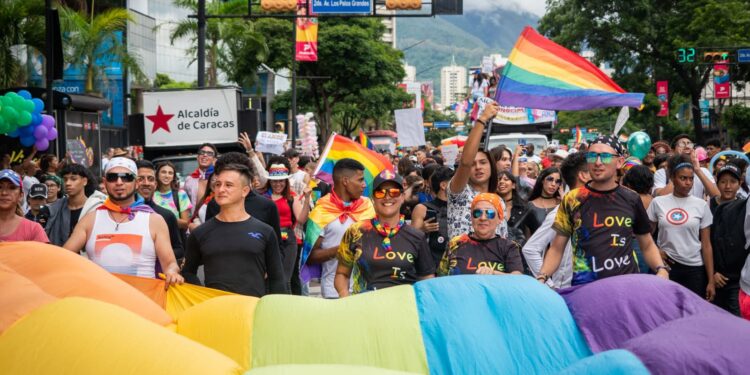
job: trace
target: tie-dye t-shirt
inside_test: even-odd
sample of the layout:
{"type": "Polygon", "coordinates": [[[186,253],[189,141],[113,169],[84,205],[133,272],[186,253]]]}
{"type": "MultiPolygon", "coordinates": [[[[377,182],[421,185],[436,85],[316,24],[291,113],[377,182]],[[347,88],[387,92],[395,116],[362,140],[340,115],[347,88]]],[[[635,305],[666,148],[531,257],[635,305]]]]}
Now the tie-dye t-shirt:
{"type": "Polygon", "coordinates": [[[633,249],[634,235],[650,234],[650,225],[648,217],[639,197],[636,193],[618,185],[615,189],[608,191],[596,191],[587,185],[571,191],[565,195],[558,211],[553,227],[559,233],[569,237],[573,251],[573,285],[583,284],[602,278],[639,272],[638,266],[633,249]]]}
{"type": "Polygon", "coordinates": [[[408,225],[403,225],[395,236],[391,238],[391,251],[384,251],[382,247],[383,237],[373,226],[371,220],[365,220],[354,224],[348,228],[340,244],[337,255],[339,263],[352,268],[352,293],[359,293],[404,284],[414,284],[421,277],[435,274],[435,266],[424,235],[422,232],[408,225]]]}
{"type": "Polygon", "coordinates": [[[451,240],[440,262],[437,272],[438,276],[469,274],[475,274],[479,267],[487,267],[499,272],[510,273],[514,271],[523,272],[523,267],[519,247],[515,242],[499,237],[487,240],[474,240],[466,233],[451,240]]]}

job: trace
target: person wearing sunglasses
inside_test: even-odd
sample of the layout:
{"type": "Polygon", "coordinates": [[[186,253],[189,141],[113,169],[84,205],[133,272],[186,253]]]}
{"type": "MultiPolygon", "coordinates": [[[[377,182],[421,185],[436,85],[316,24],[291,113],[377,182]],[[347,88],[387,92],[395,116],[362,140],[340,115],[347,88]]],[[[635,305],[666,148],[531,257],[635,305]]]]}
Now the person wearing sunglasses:
{"type": "Polygon", "coordinates": [[[487,193],[481,193],[474,198],[471,204],[472,229],[471,233],[465,233],[451,240],[440,262],[437,272],[438,276],[445,276],[467,274],[499,275],[512,274],[522,274],[523,268],[519,246],[514,242],[501,237],[496,234],[496,228],[504,216],[501,204],[501,199],[497,194],[487,193]]]}
{"type": "Polygon", "coordinates": [[[195,205],[201,197],[203,197],[211,176],[218,153],[216,146],[210,143],[204,143],[198,148],[197,155],[198,166],[196,170],[186,178],[183,187],[193,205],[195,205]]]}
{"type": "Polygon", "coordinates": [[[400,213],[400,208],[404,201],[403,190],[403,179],[390,170],[384,170],[373,181],[373,203],[376,217],[353,224],[345,233],[337,252],[338,264],[335,277],[334,285],[340,297],[347,297],[350,293],[350,279],[352,280],[351,293],[355,294],[405,284],[413,284],[417,281],[434,277],[435,267],[424,233],[413,227],[405,224],[405,218],[400,213]]]}
{"type": "Polygon", "coordinates": [[[42,226],[37,222],[24,218],[20,206],[21,200],[23,195],[22,190],[22,178],[12,170],[6,169],[0,171],[0,242],[11,241],[34,241],[48,243],[48,238],[42,226]]]}
{"type": "Polygon", "coordinates": [[[66,242],[76,226],[80,218],[102,205],[107,198],[105,194],[97,190],[98,183],[92,172],[82,165],[78,164],[66,164],[61,171],[66,196],[49,205],[50,211],[50,216],[45,229],[51,244],[61,246],[66,242]]]}
{"type": "Polygon", "coordinates": [[[528,199],[529,216],[526,222],[532,234],[542,223],[547,215],[560,204],[561,198],[560,190],[563,185],[561,176],[560,169],[556,167],[551,167],[542,171],[537,179],[535,184],[528,199]]]}
{"type": "Polygon", "coordinates": [[[657,242],[661,251],[661,258],[671,266],[670,278],[674,281],[710,301],[714,298],[715,293],[713,255],[710,239],[711,225],[714,219],[708,204],[705,200],[690,195],[695,175],[693,165],[686,155],[678,154],[669,159],[669,175],[674,188],[672,193],[654,198],[648,208],[647,212],[653,226],[659,229],[657,242]]]}
{"type": "MultiPolygon", "coordinates": [[[[704,199],[704,195],[708,195],[710,198],[721,195],[716,185],[714,177],[706,168],[701,167],[694,147],[695,145],[686,134],[682,134],[675,137],[672,143],[673,155],[684,155],[688,157],[690,161],[694,166],[695,178],[691,191],[691,195],[700,199],[704,199]]],[[[654,196],[661,196],[673,193],[674,184],[668,177],[666,170],[660,169],[655,172],[654,179],[654,196]]]]}
{"type": "Polygon", "coordinates": [[[133,160],[123,157],[114,157],[108,163],[105,172],[105,188],[109,196],[103,205],[81,218],[70,237],[63,247],[75,253],[85,250],[88,258],[109,272],[151,278],[156,278],[159,271],[164,273],[167,285],[181,284],[184,280],[180,274],[180,270],[171,247],[170,237],[166,222],[147,205],[142,198],[136,199],[136,183],[137,167],[133,160]]]}
{"type": "Polygon", "coordinates": [[[592,142],[586,154],[586,160],[591,181],[579,188],[572,190],[564,196],[552,227],[556,232],[541,268],[535,277],[544,284],[559,267],[566,244],[570,239],[573,252],[573,272],[572,285],[579,285],[608,277],[639,272],[633,249],[633,240],[637,239],[646,261],[659,277],[669,279],[669,268],[664,265],[657,246],[653,243],[649,218],[637,193],[619,185],[616,181],[617,171],[624,163],[623,153],[624,147],[615,136],[600,136],[592,142]]]}

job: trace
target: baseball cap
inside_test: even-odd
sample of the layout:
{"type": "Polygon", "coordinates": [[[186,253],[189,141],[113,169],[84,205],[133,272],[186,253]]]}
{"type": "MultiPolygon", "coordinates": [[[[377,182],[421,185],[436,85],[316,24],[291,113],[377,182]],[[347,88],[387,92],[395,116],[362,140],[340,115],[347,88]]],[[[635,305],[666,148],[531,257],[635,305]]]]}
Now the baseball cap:
{"type": "Polygon", "coordinates": [[[373,191],[378,189],[379,187],[387,182],[392,182],[396,183],[401,190],[403,190],[403,178],[397,174],[390,170],[386,169],[379,173],[375,178],[373,184],[373,191]]]}
{"type": "Polygon", "coordinates": [[[44,184],[34,184],[30,187],[29,194],[29,198],[42,198],[46,199],[48,195],[48,190],[46,185],[44,184]]]}
{"type": "Polygon", "coordinates": [[[21,179],[20,177],[17,173],[12,170],[8,169],[5,169],[0,171],[0,180],[5,179],[9,180],[12,183],[16,186],[21,186],[21,179]]]}
{"type": "Polygon", "coordinates": [[[717,181],[724,173],[729,173],[733,176],[738,180],[741,180],[741,173],[740,169],[736,166],[732,164],[728,164],[721,168],[717,174],[717,181]]]}

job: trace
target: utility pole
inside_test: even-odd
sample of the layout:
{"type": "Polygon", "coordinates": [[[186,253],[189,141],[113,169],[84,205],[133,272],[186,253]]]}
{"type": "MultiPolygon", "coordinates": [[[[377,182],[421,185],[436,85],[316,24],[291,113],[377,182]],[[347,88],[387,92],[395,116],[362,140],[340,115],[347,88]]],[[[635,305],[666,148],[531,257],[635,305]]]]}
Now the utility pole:
{"type": "Polygon", "coordinates": [[[206,0],[198,0],[198,13],[197,17],[198,35],[197,58],[198,71],[197,84],[198,88],[205,88],[205,51],[206,29],[206,0]]]}
{"type": "Polygon", "coordinates": [[[291,106],[291,117],[290,121],[291,135],[291,147],[294,149],[296,145],[296,126],[297,104],[297,88],[296,65],[296,19],[292,19],[292,38],[291,71],[291,86],[292,91],[291,106]]]}

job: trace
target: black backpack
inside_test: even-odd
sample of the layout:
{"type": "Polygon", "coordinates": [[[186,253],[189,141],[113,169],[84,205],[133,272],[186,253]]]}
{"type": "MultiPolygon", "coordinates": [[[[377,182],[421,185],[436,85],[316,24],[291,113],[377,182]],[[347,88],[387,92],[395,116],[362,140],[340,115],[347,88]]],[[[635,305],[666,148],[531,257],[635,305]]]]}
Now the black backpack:
{"type": "Polygon", "coordinates": [[[711,241],[713,252],[715,271],[720,273],[731,280],[739,280],[740,274],[748,255],[748,250],[745,246],[746,242],[746,237],[743,229],[746,218],[746,209],[747,199],[737,200],[719,205],[716,209],[711,227],[711,241]]]}

